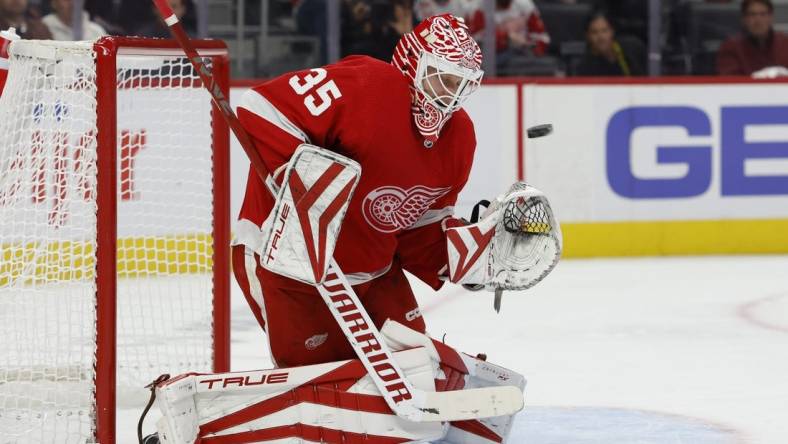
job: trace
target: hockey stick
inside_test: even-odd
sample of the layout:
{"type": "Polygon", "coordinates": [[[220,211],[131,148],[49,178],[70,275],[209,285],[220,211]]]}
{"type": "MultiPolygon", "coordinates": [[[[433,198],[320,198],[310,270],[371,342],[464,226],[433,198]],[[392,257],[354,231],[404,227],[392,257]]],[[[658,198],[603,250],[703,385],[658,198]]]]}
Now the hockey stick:
{"type": "MultiPolygon", "coordinates": [[[[333,258],[330,258],[325,283],[316,286],[321,296],[390,408],[399,416],[412,421],[450,421],[481,418],[513,414],[523,408],[523,395],[517,387],[495,387],[445,392],[426,392],[414,388],[392,356],[380,332],[375,326],[351,286],[333,258]]],[[[153,0],[172,35],[180,45],[244,150],[256,172],[276,197],[275,186],[270,177],[270,171],[235,114],[232,110],[227,99],[203,62],[166,0],[153,0]]]]}

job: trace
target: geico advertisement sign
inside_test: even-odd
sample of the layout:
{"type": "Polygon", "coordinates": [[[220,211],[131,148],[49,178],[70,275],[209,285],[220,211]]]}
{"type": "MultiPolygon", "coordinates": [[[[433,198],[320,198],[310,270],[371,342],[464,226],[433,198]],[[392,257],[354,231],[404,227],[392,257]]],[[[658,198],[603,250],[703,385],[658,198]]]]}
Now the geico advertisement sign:
{"type": "Polygon", "coordinates": [[[568,221],[724,219],[788,217],[788,86],[780,84],[743,84],[739,85],[644,85],[537,87],[527,88],[525,111],[526,124],[553,121],[557,135],[550,140],[532,142],[527,148],[526,177],[555,200],[561,217],[568,221]]]}
{"type": "Polygon", "coordinates": [[[765,159],[788,161],[788,134],[773,141],[751,141],[746,136],[747,129],[759,126],[768,126],[788,125],[788,106],[721,106],[717,115],[709,115],[701,108],[690,106],[631,106],[617,111],[609,120],[606,128],[605,149],[607,181],[612,190],[620,196],[633,199],[658,198],[683,198],[703,195],[711,189],[714,161],[719,162],[720,186],[718,192],[723,196],[743,196],[788,195],[788,174],[758,174],[746,171],[748,160],[765,159]],[[660,164],[681,164],[686,171],[681,177],[648,178],[637,177],[633,171],[632,160],[632,134],[640,128],[680,128],[686,132],[688,144],[657,146],[655,163],[660,164]],[[709,143],[707,138],[712,136],[712,118],[719,124],[719,137],[709,143]]]}

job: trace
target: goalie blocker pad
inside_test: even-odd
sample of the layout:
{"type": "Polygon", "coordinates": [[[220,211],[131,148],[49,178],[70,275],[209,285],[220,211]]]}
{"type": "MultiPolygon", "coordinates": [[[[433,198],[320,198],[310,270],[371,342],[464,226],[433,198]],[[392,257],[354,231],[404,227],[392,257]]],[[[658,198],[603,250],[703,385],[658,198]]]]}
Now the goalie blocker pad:
{"type": "Polygon", "coordinates": [[[357,162],[336,153],[309,144],[300,144],[288,164],[274,207],[263,228],[265,239],[261,257],[261,265],[272,272],[312,285],[319,284],[323,282],[348,205],[360,177],[361,167],[357,162]]]}
{"type": "MultiPolygon", "coordinates": [[[[286,443],[322,442],[329,443],[356,443],[427,442],[451,444],[488,444],[505,442],[513,421],[513,415],[448,423],[430,422],[412,422],[394,415],[358,359],[301,367],[217,374],[184,374],[158,385],[156,389],[158,404],[163,416],[156,425],[162,443],[286,443]]],[[[525,381],[521,375],[458,352],[448,346],[393,321],[388,321],[381,330],[391,347],[398,350],[393,355],[413,385],[421,390],[440,391],[506,385],[524,389],[525,381]]]]}
{"type": "Polygon", "coordinates": [[[477,223],[467,225],[455,219],[448,219],[443,223],[447,239],[449,280],[454,283],[476,286],[480,285],[489,290],[523,290],[534,286],[550,273],[557,264],[562,250],[562,236],[558,222],[545,195],[537,189],[522,182],[516,182],[507,192],[496,199],[477,223]]]}

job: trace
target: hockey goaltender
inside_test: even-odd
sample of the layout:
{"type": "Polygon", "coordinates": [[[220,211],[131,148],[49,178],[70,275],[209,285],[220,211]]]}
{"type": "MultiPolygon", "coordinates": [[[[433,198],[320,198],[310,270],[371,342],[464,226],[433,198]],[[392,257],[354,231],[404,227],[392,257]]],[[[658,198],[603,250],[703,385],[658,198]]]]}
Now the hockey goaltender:
{"type": "Polygon", "coordinates": [[[255,87],[243,96],[237,116],[272,175],[264,178],[250,170],[232,252],[234,274],[255,316],[268,338],[276,369],[220,374],[185,374],[157,384],[157,401],[163,416],[147,442],[183,443],[314,442],[339,443],[403,443],[408,442],[505,443],[515,414],[523,408],[524,378],[515,372],[459,352],[429,336],[405,271],[438,290],[446,280],[473,290],[495,290],[497,302],[503,290],[520,290],[535,285],[552,270],[561,254],[561,232],[545,195],[527,184],[516,183],[468,222],[453,216],[453,207],[471,171],[476,143],[473,123],[461,106],[482,83],[481,51],[461,19],[443,14],[426,19],[398,42],[391,64],[362,56],[351,56],[327,66],[287,74],[255,87]]]}

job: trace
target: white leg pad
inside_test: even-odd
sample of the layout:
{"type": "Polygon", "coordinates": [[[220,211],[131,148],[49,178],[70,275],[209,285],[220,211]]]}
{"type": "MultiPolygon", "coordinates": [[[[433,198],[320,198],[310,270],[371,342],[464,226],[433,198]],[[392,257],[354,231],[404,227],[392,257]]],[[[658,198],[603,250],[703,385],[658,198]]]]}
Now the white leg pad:
{"type": "MultiPolygon", "coordinates": [[[[437,422],[416,423],[404,420],[394,415],[358,359],[301,367],[207,375],[185,374],[157,386],[157,402],[164,416],[157,425],[162,443],[192,444],[198,439],[221,438],[233,443],[248,442],[283,443],[344,442],[350,438],[395,438],[406,439],[410,442],[434,442],[444,437],[447,425],[437,422]]],[[[434,366],[427,352],[422,347],[396,353],[394,357],[414,386],[422,390],[435,391],[434,366]]]]}
{"type": "MultiPolygon", "coordinates": [[[[416,346],[424,348],[436,364],[437,377],[436,386],[437,391],[446,391],[496,386],[515,386],[524,392],[526,381],[523,376],[515,372],[457,351],[447,345],[389,319],[384,325],[381,332],[392,350],[401,350],[416,346]]],[[[451,422],[445,438],[434,443],[453,444],[491,444],[506,443],[514,420],[514,415],[506,415],[477,420],[451,422]]]]}

